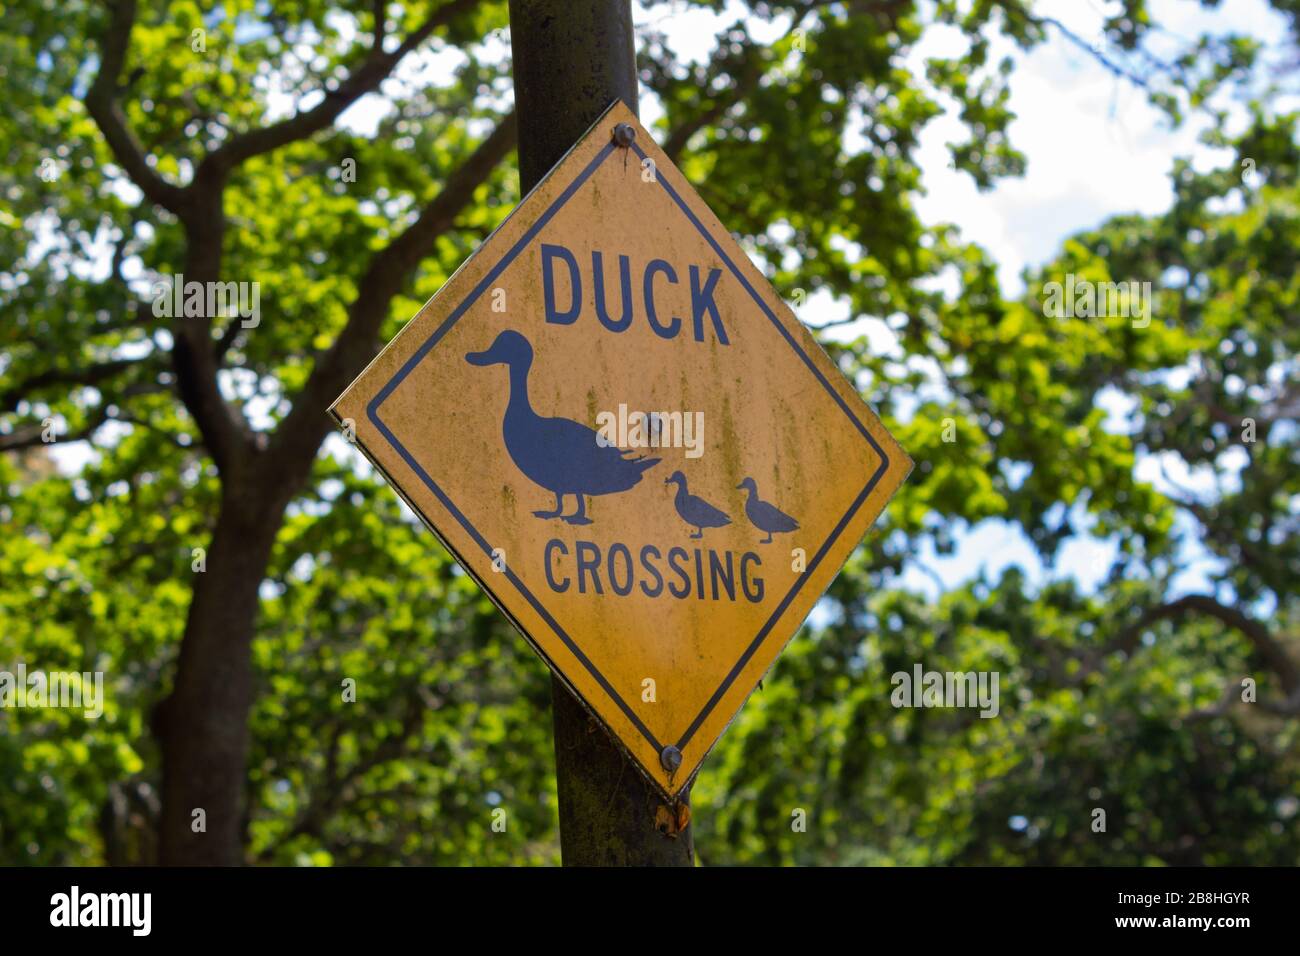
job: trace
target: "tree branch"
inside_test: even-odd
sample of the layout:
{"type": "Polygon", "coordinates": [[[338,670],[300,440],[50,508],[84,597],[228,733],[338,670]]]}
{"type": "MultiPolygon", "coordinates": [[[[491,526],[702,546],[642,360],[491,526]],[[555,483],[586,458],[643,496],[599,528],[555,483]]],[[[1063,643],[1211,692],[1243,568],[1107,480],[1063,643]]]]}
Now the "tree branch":
{"type": "MultiPolygon", "coordinates": [[[[0,453],[23,450],[43,445],[67,444],[91,439],[101,426],[110,421],[132,421],[119,411],[112,412],[113,403],[105,401],[95,408],[81,428],[63,435],[56,435],[54,441],[49,442],[43,441],[44,423],[34,423],[21,426],[8,433],[0,434],[0,453]]],[[[122,400],[140,395],[154,394],[168,390],[166,386],[156,383],[139,383],[124,390],[122,400]]]]}
{"type": "Polygon", "coordinates": [[[109,25],[100,41],[100,63],[97,75],[83,100],[88,112],[103,134],[118,163],[149,200],[177,214],[185,204],[185,191],[161,178],[149,164],[138,141],[128,125],[116,98],[118,81],[124,62],[136,14],[136,0],[113,0],[109,25]]]}
{"type": "Polygon", "coordinates": [[[1266,712],[1277,716],[1290,717],[1300,715],[1300,688],[1296,688],[1281,704],[1274,704],[1268,701],[1258,701],[1258,706],[1266,712]]]}
{"type": "Polygon", "coordinates": [[[424,206],[415,222],[372,257],[358,284],[358,292],[349,309],[347,323],[331,347],[322,354],[275,435],[272,445],[276,473],[283,473],[285,468],[308,468],[330,426],[326,408],[375,355],[378,331],[388,313],[391,300],[402,290],[412,272],[437,238],[451,229],[458,215],[472,202],[476,191],[515,147],[517,132],[513,110],[447,179],[438,195],[424,206]]]}
{"type": "Polygon", "coordinates": [[[216,172],[224,172],[248,159],[310,136],[332,125],[339,115],[362,96],[376,89],[406,55],[418,46],[437,29],[479,4],[480,0],[450,0],[432,11],[423,24],[409,35],[390,54],[383,51],[383,3],[375,3],[376,28],[375,42],[366,58],[333,90],[327,90],[322,100],[315,106],[277,123],[238,134],[203,160],[202,165],[216,172]]]}
{"type": "MultiPolygon", "coordinates": [[[[696,133],[718,121],[728,109],[757,87],[765,72],[763,66],[746,56],[756,47],[771,45],[752,43],[738,54],[726,51],[725,55],[719,54],[709,65],[709,72],[714,75],[725,74],[734,76],[734,82],[726,89],[714,95],[709,105],[698,114],[680,124],[670,132],[661,147],[674,163],[696,133]],[[736,72],[737,60],[743,64],[740,72],[736,72]]],[[[907,4],[907,0],[877,0],[869,8],[887,23],[892,25],[907,4]]],[[[807,17],[819,8],[829,6],[828,0],[808,0],[794,14],[784,37],[792,36],[800,28],[807,17]]],[[[727,44],[719,44],[719,51],[725,51],[727,44]]],[[[867,12],[859,8],[851,12],[867,12]]]]}
{"type": "Polygon", "coordinates": [[[414,694],[407,698],[398,733],[385,738],[367,755],[340,772],[337,761],[340,726],[335,724],[322,780],[290,826],[259,855],[261,859],[270,859],[274,853],[300,836],[312,836],[320,839],[332,813],[355,796],[354,788],[369,771],[406,755],[423,719],[424,709],[418,695],[414,694]]]}
{"type": "MultiPolygon", "coordinates": [[[[1100,50],[1097,45],[1090,43],[1056,17],[1038,15],[1030,12],[1011,0],[993,0],[1008,18],[1014,17],[1037,28],[1045,36],[1050,28],[1054,28],[1071,43],[1085,52],[1091,54],[1100,65],[1119,79],[1126,80],[1143,89],[1150,89],[1150,82],[1147,78],[1126,66],[1115,61],[1100,50]]],[[[1163,64],[1147,51],[1141,50],[1148,60],[1167,68],[1168,64],[1163,64]]]]}
{"type": "Polygon", "coordinates": [[[374,50],[382,51],[384,41],[386,37],[386,14],[387,0],[372,0],[373,14],[373,32],[374,36],[373,45],[374,50]]]}
{"type": "Polygon", "coordinates": [[[32,393],[45,387],[70,385],[93,386],[130,368],[138,366],[157,357],[151,353],[140,358],[108,360],[79,368],[52,368],[35,374],[0,391],[0,412],[13,412],[21,400],[29,399],[32,393]]]}
{"type": "Polygon", "coordinates": [[[1229,679],[1218,701],[1212,706],[1200,708],[1189,713],[1183,719],[1189,721],[1196,721],[1207,720],[1226,715],[1237,698],[1241,687],[1237,679],[1229,679]]]}
{"type": "MultiPolygon", "coordinates": [[[[167,183],[149,166],[116,101],[117,87],[136,14],[136,0],[114,0],[109,26],[102,41],[100,70],[86,98],[86,105],[125,171],[148,198],[178,215],[187,233],[186,281],[219,282],[224,230],[223,193],[231,169],[242,161],[307,137],[330,126],[344,110],[366,93],[375,90],[403,58],[438,29],[477,5],[481,0],[449,0],[434,8],[426,20],[391,52],[383,51],[385,2],[374,0],[375,39],[364,61],[336,88],[327,92],[319,104],[280,122],[239,134],[199,162],[193,181],[183,189],[167,183]]],[[[221,396],[217,378],[220,362],[237,335],[237,325],[227,329],[218,345],[212,342],[211,317],[177,316],[173,331],[175,339],[172,355],[179,396],[196,423],[219,470],[226,472],[242,460],[241,451],[257,440],[244,417],[221,396]]],[[[381,313],[430,239],[451,225],[446,213],[459,213],[453,181],[449,179],[446,202],[435,201],[416,224],[382,253],[370,285],[394,289],[371,312],[381,313]]],[[[461,173],[479,173],[474,155],[461,173]]],[[[361,307],[371,327],[377,328],[382,316],[375,319],[361,307]]],[[[484,146],[500,147],[500,130],[484,146]]],[[[471,196],[480,179],[470,185],[465,201],[471,196]]],[[[508,134],[513,146],[513,119],[508,134]]],[[[353,369],[351,362],[337,366],[353,369]]]]}
{"type": "Polygon", "coordinates": [[[1290,698],[1300,692],[1300,669],[1282,644],[1259,622],[1250,618],[1236,608],[1225,605],[1208,595],[1186,595],[1175,600],[1149,609],[1133,624],[1123,630],[1112,643],[1110,651],[1121,651],[1131,655],[1136,648],[1142,632],[1152,625],[1162,620],[1177,618],[1189,612],[1205,614],[1242,633],[1279,678],[1284,689],[1290,698]]]}
{"type": "MultiPolygon", "coordinates": [[[[242,412],[227,402],[221,394],[217,376],[218,362],[212,338],[212,317],[204,315],[188,316],[182,313],[174,316],[172,358],[178,395],[194,421],[217,468],[224,476],[239,468],[246,460],[256,438],[242,412]]],[[[223,205],[224,189],[222,185],[206,183],[196,177],[193,208],[195,215],[185,218],[186,250],[182,273],[185,282],[214,283],[220,280],[225,225],[223,205]]]]}

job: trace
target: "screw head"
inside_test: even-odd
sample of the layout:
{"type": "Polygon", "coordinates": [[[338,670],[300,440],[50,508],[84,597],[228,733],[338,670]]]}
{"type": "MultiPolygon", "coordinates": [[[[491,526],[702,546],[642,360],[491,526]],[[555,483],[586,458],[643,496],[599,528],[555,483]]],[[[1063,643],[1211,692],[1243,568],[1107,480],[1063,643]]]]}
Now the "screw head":
{"type": "Polygon", "coordinates": [[[636,131],[630,124],[620,123],[615,126],[613,130],[613,140],[618,145],[625,148],[630,147],[635,140],[636,135],[636,131]]]}
{"type": "Polygon", "coordinates": [[[669,745],[663,748],[660,757],[660,761],[663,768],[671,773],[676,771],[682,764],[682,755],[680,751],[677,747],[669,745]]]}

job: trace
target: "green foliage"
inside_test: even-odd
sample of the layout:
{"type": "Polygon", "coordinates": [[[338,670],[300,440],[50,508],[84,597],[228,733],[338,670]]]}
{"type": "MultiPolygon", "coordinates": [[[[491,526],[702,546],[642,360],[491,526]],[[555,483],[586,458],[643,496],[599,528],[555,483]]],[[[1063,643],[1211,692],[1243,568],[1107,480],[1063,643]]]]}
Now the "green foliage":
{"type": "MultiPolygon", "coordinates": [[[[1158,218],[1121,217],[1071,239],[1017,302],[1002,294],[991,259],[948,226],[924,227],[913,206],[922,182],[916,154],[924,127],[952,106],[964,130],[951,161],[983,189],[1024,166],[1009,137],[1008,64],[989,61],[989,40],[999,33],[1028,49],[1056,29],[1022,1],[750,5],[705,64],[683,60],[651,22],[639,38],[642,82],[663,107],[657,134],[782,292],[827,291],[857,316],[880,316],[900,340],[895,354],[874,353],[864,341],[826,345],[918,462],[909,483],[827,595],[832,623],[800,634],[709,759],[694,791],[696,842],[704,864],[1297,863],[1299,786],[1295,713],[1215,705],[1246,674],[1274,706],[1288,691],[1266,648],[1224,617],[1165,612],[1191,541],[1223,560],[1212,597],[1297,656],[1296,382],[1300,209],[1295,119],[1258,107],[1246,134],[1211,138],[1256,165],[1260,182],[1243,186],[1239,162],[1202,173],[1174,164],[1175,204],[1158,218]],[[898,587],[897,573],[929,543],[950,551],[957,530],[996,516],[1022,529],[1047,562],[1083,525],[1120,543],[1121,558],[1095,595],[1065,580],[1034,588],[1018,568],[929,599],[898,587]],[[891,706],[890,675],[922,661],[929,670],[997,671],[1002,689],[1000,717],[891,706]],[[1153,322],[1044,316],[1040,286],[1069,273],[1094,281],[1152,281],[1156,297],[1153,322]],[[928,62],[924,82],[900,64],[928,29],[956,25],[971,41],[962,56],[928,62]],[[1213,476],[1213,496],[1164,494],[1138,474],[1144,459],[1213,476]],[[1120,426],[1107,422],[1106,398],[1132,409],[1120,426]],[[1094,808],[1107,811],[1106,834],[1091,831],[1094,808]],[[1242,441],[1245,417],[1255,418],[1257,441],[1242,441]]],[[[10,5],[0,45],[0,315],[0,666],[104,672],[109,700],[98,721],[69,710],[0,710],[0,862],[121,863],[154,858],[160,757],[150,719],[170,689],[197,570],[222,508],[239,508],[178,391],[170,324],[148,308],[148,278],[182,271],[190,252],[183,224],[134,187],[83,104],[103,49],[109,4],[28,0],[10,5]],[[35,435],[47,418],[91,457],[66,475],[35,435]]],[[[550,863],[558,861],[548,673],[378,476],[331,438],[288,505],[260,591],[244,829],[247,860],[267,864],[550,863]],[[491,831],[495,808],[507,810],[506,833],[491,831]]],[[[264,444],[366,294],[365,265],[444,190],[499,117],[510,90],[509,61],[496,56],[506,3],[466,4],[422,46],[451,66],[444,82],[386,83],[391,105],[370,137],[334,127],[238,165],[225,192],[224,278],[261,282],[263,320],[253,333],[219,325],[222,391],[264,444]]],[[[220,3],[142,2],[123,69],[123,115],[162,178],[184,185],[213,150],[358,68],[374,35],[370,2],[220,3]]],[[[377,341],[389,339],[519,200],[513,159],[491,170],[386,306],[377,341]]],[[[1173,117],[1250,70],[1254,49],[1223,37],[1145,80],[1173,117]]],[[[1153,28],[1144,0],[1128,0],[1107,25],[1110,43],[1134,51],[1153,28]]],[[[390,45],[419,26],[423,4],[388,4],[390,45]]]]}

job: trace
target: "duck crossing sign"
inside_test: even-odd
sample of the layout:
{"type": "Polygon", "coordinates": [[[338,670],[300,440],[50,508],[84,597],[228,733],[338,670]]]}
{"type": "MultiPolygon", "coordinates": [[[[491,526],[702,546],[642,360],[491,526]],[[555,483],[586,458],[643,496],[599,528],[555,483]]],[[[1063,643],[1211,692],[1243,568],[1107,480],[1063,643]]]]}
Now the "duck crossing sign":
{"type": "Polygon", "coordinates": [[[334,404],[331,413],[521,633],[671,800],[680,792],[910,471],[911,461],[628,108],[616,102],[432,298],[334,404]]]}

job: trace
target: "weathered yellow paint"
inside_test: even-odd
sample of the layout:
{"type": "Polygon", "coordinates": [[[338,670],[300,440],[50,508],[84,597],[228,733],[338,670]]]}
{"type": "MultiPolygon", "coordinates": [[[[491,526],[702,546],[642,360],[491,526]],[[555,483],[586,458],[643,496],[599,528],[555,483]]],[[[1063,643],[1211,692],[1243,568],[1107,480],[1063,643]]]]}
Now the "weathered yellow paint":
{"type": "MultiPolygon", "coordinates": [[[[670,797],[680,791],[907,475],[912,463],[630,111],[616,103],[408,324],[330,409],[339,421],[354,423],[356,441],[541,655],[670,797]],[[507,364],[470,364],[470,353],[488,353],[482,362],[512,354],[511,335],[492,348],[504,331],[521,334],[535,355],[526,379],[530,406],[539,417],[570,419],[594,430],[617,411],[704,413],[702,453],[691,458],[682,447],[636,448],[625,456],[659,458],[658,463],[580,467],[596,451],[594,434],[577,432],[577,444],[560,452],[566,481],[591,485],[631,467],[641,477],[626,490],[584,497],[588,525],[533,516],[555,508],[555,495],[528,477],[506,447],[504,423],[510,394],[507,364]],[[581,311],[569,325],[546,321],[542,244],[566,249],[580,268],[581,311]],[[680,470],[692,493],[724,512],[731,520],[692,539],[667,479],[680,470]],[[623,313],[619,256],[628,256],[633,316],[625,331],[612,331],[597,319],[592,252],[602,253],[606,314],[616,326],[623,313]],[[748,518],[743,479],[754,478],[759,498],[797,520],[799,529],[766,537],[748,518]],[[655,259],[669,264],[678,283],[660,266],[649,275],[659,328],[681,320],[674,338],[655,333],[644,305],[646,266],[655,259]],[[637,131],[632,150],[612,144],[612,131],[621,122],[637,131]],[[679,746],[682,760],[674,772],[662,764],[662,748],[679,746]],[[598,551],[599,595],[590,562],[598,551]],[[805,553],[806,570],[797,572],[797,548],[805,553]]],[[[524,417],[512,447],[527,460],[546,457],[528,442],[555,427],[524,417]]],[[[552,253],[555,311],[565,313],[572,297],[568,266],[552,253]]],[[[563,438],[551,435],[539,447],[562,448],[563,438]]],[[[564,515],[575,513],[577,498],[564,498],[564,515]]]]}

